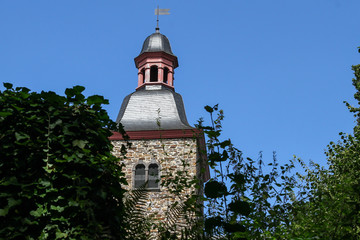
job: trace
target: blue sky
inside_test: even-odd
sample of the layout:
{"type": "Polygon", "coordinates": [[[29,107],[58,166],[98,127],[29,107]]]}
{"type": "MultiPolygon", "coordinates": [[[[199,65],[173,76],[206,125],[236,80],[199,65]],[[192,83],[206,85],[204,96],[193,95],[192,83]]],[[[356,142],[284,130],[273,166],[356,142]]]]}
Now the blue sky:
{"type": "Polygon", "coordinates": [[[63,1],[33,0],[2,0],[0,4],[0,82],[10,82],[17,86],[25,86],[34,91],[49,90],[62,94],[66,88],[81,84],[86,87],[85,95],[101,94],[111,101],[106,107],[111,118],[115,120],[124,97],[135,90],[137,83],[137,71],[133,60],[139,53],[146,37],[155,31],[156,20],[154,10],[158,4],[163,8],[170,8],[171,16],[160,16],[160,31],[169,38],[174,54],[179,58],[179,66],[175,72],[175,88],[183,97],[189,122],[193,124],[202,116],[207,117],[202,106],[218,104],[225,111],[224,136],[232,139],[235,144],[246,156],[257,158],[258,151],[263,151],[265,159],[271,160],[272,151],[276,151],[280,162],[285,163],[295,154],[306,161],[311,160],[325,165],[324,149],[329,142],[338,140],[338,132],[352,132],[354,119],[343,103],[344,99],[353,103],[354,88],[351,84],[352,74],[351,65],[360,64],[360,56],[356,48],[360,46],[359,15],[360,0],[243,0],[211,1],[139,0],[128,1],[112,0],[101,1],[89,0],[63,1]]]}

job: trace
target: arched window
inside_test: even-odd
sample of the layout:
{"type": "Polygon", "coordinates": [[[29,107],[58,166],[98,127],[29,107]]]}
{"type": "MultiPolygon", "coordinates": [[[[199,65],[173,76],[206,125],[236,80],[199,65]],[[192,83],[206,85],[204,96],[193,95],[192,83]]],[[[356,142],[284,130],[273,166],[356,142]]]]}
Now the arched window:
{"type": "Polygon", "coordinates": [[[164,69],[163,80],[164,83],[168,83],[168,76],[169,70],[166,66],[164,69]]]}
{"type": "Polygon", "coordinates": [[[159,169],[158,165],[153,163],[154,164],[150,164],[148,170],[148,188],[154,189],[155,188],[159,188],[159,169]]]}
{"type": "Polygon", "coordinates": [[[137,188],[138,188],[144,185],[145,183],[145,165],[143,164],[138,164],[137,166],[136,164],[135,171],[135,182],[134,187],[137,188]]]}
{"type": "Polygon", "coordinates": [[[144,67],[141,71],[141,72],[143,83],[145,83],[145,69],[144,67]]]}
{"type": "Polygon", "coordinates": [[[157,82],[158,80],[158,67],[156,66],[151,66],[150,71],[150,82],[157,82]]]}

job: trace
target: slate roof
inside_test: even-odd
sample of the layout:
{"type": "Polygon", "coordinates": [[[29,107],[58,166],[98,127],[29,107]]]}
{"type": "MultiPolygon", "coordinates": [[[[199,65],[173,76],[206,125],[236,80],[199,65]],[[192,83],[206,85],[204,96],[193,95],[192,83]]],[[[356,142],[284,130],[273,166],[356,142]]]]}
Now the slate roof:
{"type": "Polygon", "coordinates": [[[179,129],[194,129],[189,124],[186,117],[183,101],[181,95],[162,85],[148,85],[143,88],[138,90],[127,96],[124,99],[116,121],[122,123],[126,131],[158,130],[179,129]]]}

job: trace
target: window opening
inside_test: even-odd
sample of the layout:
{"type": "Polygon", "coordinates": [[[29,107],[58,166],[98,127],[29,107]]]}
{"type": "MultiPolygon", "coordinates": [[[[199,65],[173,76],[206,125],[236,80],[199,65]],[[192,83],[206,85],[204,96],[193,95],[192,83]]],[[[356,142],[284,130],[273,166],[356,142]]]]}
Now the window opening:
{"type": "Polygon", "coordinates": [[[168,83],[168,76],[169,70],[166,66],[164,69],[163,81],[164,83],[168,83]]]}
{"type": "Polygon", "coordinates": [[[138,188],[144,185],[145,183],[145,165],[141,164],[138,164],[135,169],[135,188],[138,188]]]}
{"type": "Polygon", "coordinates": [[[158,80],[158,67],[156,66],[151,66],[150,71],[150,82],[157,82],[158,80]]]}
{"type": "Polygon", "coordinates": [[[145,71],[144,67],[141,71],[141,72],[143,83],[145,83],[145,71]]]}
{"type": "Polygon", "coordinates": [[[151,164],[149,165],[148,174],[148,188],[159,188],[159,180],[158,182],[159,176],[159,168],[157,164],[151,164]]]}

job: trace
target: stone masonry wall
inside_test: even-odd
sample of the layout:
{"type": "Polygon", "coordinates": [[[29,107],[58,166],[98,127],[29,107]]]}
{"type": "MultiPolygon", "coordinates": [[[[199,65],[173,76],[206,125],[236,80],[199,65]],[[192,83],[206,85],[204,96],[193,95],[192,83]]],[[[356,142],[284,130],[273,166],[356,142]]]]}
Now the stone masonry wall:
{"type": "MultiPolygon", "coordinates": [[[[170,175],[175,177],[177,170],[184,170],[184,161],[186,164],[185,169],[189,178],[196,176],[198,170],[197,163],[197,159],[199,154],[197,150],[197,141],[193,138],[181,138],[177,139],[165,139],[143,140],[129,140],[132,146],[127,152],[126,158],[121,161],[125,164],[124,170],[128,184],[129,185],[123,187],[129,190],[133,188],[134,170],[137,163],[142,163],[146,166],[152,163],[156,163],[160,166],[159,170],[160,176],[170,175]]],[[[160,185],[160,191],[149,191],[148,200],[146,206],[149,215],[153,215],[156,220],[160,221],[164,220],[169,206],[176,201],[180,201],[185,198],[185,195],[190,193],[194,189],[190,189],[181,193],[181,195],[177,196],[170,194],[169,191],[160,185]]],[[[113,155],[120,158],[121,156],[120,150],[123,143],[123,141],[111,141],[114,146],[113,151],[113,155]]]]}

